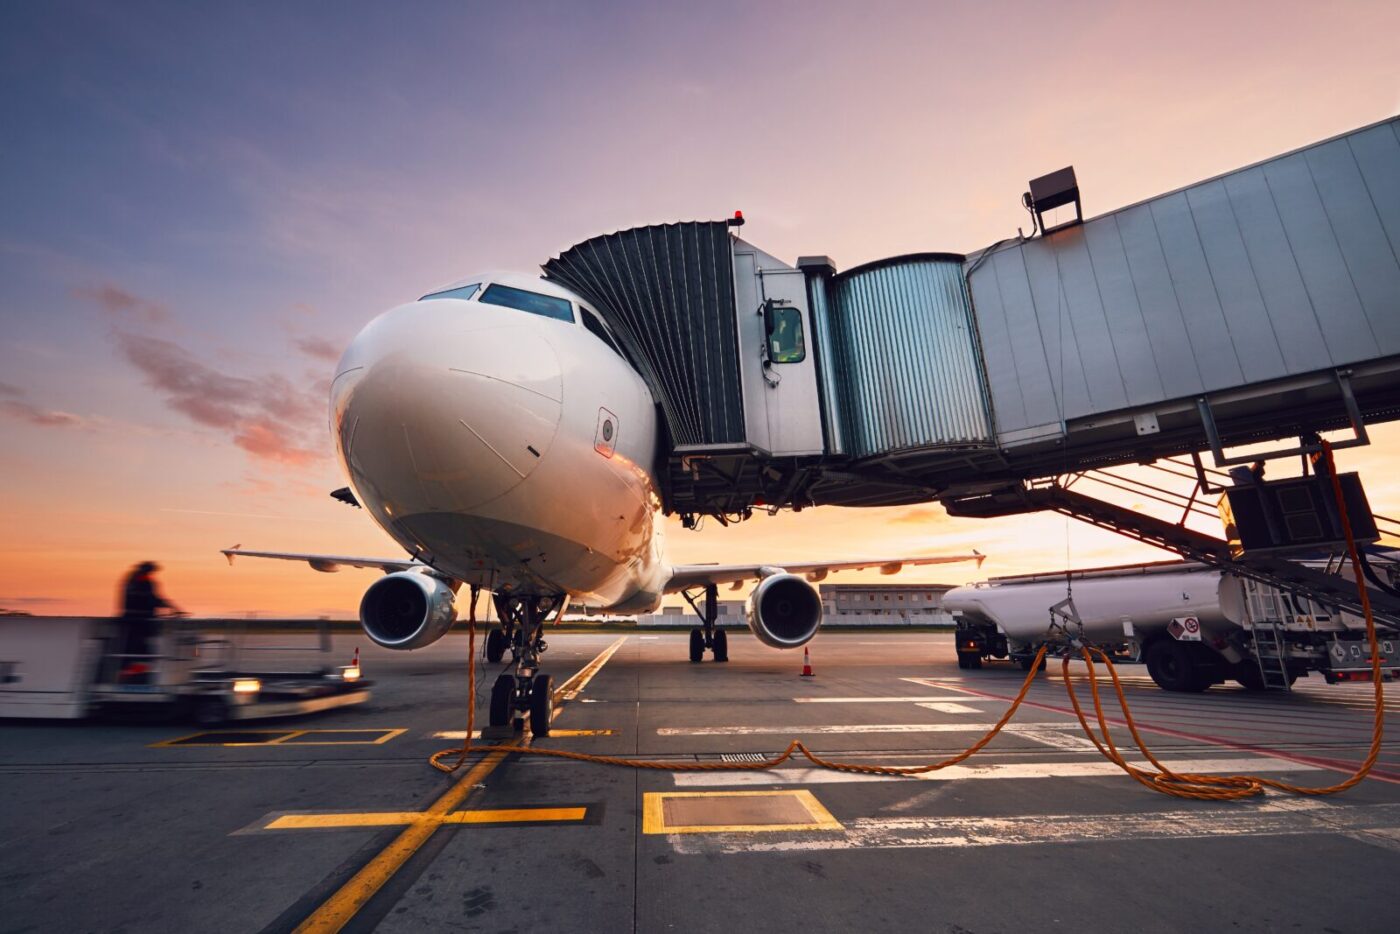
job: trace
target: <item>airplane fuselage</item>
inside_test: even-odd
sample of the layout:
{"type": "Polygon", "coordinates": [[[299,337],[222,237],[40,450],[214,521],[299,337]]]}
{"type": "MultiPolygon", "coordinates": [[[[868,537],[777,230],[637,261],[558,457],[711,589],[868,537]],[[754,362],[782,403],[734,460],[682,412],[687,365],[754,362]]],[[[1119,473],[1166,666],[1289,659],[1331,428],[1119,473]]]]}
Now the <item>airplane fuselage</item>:
{"type": "Polygon", "coordinates": [[[664,562],[661,505],[652,468],[656,456],[657,418],[650,392],[586,302],[551,282],[518,274],[494,274],[462,280],[462,284],[386,311],[365,326],[343,355],[332,385],[330,419],[338,455],[361,505],[399,545],[451,578],[505,592],[567,594],[574,603],[643,613],[657,606],[669,571],[664,562]]]}

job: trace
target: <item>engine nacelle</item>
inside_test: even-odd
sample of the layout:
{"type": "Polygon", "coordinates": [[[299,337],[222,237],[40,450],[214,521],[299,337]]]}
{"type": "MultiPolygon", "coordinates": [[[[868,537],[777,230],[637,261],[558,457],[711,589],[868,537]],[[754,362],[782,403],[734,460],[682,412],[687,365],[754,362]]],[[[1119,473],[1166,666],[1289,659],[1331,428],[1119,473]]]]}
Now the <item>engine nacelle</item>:
{"type": "Polygon", "coordinates": [[[818,591],[799,576],[784,573],[770,576],[763,580],[749,596],[745,609],[747,624],[760,641],[771,647],[786,649],[801,647],[815,636],[822,620],[822,605],[818,591]]]}
{"type": "Polygon", "coordinates": [[[415,571],[403,571],[387,575],[372,585],[363,596],[360,607],[360,622],[367,636],[378,645],[389,649],[404,650],[420,648],[435,642],[446,634],[456,618],[454,591],[438,577],[415,571]]]}

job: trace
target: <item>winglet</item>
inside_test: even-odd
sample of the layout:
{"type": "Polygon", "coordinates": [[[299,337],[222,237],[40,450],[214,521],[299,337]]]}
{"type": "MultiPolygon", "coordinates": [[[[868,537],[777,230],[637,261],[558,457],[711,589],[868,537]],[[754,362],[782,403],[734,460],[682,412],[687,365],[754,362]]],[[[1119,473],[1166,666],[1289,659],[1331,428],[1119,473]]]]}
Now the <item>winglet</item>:
{"type": "Polygon", "coordinates": [[[230,548],[222,550],[221,553],[225,555],[230,566],[232,567],[237,550],[241,548],[241,544],[236,544],[230,548]]]}
{"type": "Polygon", "coordinates": [[[975,556],[976,563],[979,570],[986,557],[986,556],[974,548],[972,551],[975,556]]]}

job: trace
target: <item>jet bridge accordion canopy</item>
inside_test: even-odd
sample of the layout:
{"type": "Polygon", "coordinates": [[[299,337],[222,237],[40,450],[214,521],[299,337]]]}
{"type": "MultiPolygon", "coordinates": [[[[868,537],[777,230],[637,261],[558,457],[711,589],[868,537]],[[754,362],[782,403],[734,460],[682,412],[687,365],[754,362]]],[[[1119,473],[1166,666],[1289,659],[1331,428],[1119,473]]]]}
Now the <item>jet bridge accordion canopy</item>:
{"type": "Polygon", "coordinates": [[[678,447],[739,443],[745,440],[743,405],[740,392],[733,259],[727,225],[723,221],[679,223],[635,228],[588,239],[544,264],[545,275],[590,300],[604,317],[652,389],[662,409],[672,444],[678,447]]]}

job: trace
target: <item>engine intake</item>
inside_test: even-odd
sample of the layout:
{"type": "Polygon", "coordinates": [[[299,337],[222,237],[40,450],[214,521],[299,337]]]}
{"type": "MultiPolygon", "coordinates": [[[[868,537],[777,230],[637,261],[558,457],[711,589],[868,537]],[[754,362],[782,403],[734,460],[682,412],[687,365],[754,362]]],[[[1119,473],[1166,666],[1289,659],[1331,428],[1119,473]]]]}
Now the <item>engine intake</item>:
{"type": "Polygon", "coordinates": [[[822,620],[822,604],[817,590],[799,576],[788,574],[777,574],[764,579],[750,595],[745,608],[746,622],[759,640],[768,646],[785,649],[800,647],[812,639],[816,634],[822,620]]]}
{"type": "Polygon", "coordinates": [[[455,618],[455,594],[445,582],[430,575],[414,571],[404,571],[387,575],[372,585],[363,596],[360,607],[360,622],[367,636],[378,645],[389,649],[404,650],[420,648],[435,642],[447,633],[455,618]]]}

